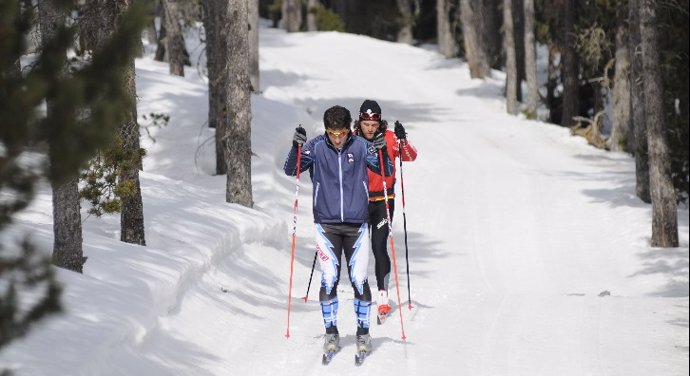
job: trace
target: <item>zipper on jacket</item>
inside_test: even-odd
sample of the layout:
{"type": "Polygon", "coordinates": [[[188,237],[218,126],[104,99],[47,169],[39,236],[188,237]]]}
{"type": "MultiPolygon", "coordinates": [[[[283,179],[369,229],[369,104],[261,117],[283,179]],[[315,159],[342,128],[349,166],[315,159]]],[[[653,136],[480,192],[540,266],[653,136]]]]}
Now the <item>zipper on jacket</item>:
{"type": "Polygon", "coordinates": [[[341,222],[344,222],[344,213],[343,196],[343,192],[342,171],[342,165],[341,150],[338,150],[339,172],[339,177],[340,199],[340,204],[341,222]]]}

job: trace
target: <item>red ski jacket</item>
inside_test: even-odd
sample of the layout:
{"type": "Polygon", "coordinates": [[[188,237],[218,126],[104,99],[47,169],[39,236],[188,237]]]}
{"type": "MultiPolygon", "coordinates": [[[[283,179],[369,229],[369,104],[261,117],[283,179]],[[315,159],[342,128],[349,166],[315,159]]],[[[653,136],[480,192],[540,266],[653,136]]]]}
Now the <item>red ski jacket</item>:
{"type": "MultiPolygon", "coordinates": [[[[402,148],[399,147],[398,140],[394,132],[390,130],[385,131],[386,148],[390,159],[393,163],[393,171],[391,175],[386,177],[386,185],[389,199],[394,198],[394,187],[396,172],[395,158],[400,158],[403,162],[414,161],[417,156],[417,150],[405,139],[402,140],[402,148]]],[[[380,201],[385,199],[383,191],[383,180],[380,174],[377,174],[368,169],[369,189],[369,201],[380,201]]]]}

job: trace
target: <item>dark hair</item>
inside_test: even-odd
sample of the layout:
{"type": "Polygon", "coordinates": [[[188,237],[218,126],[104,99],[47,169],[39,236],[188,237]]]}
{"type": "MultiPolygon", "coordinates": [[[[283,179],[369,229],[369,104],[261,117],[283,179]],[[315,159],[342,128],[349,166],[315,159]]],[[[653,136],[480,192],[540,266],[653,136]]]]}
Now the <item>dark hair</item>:
{"type": "Polygon", "coordinates": [[[351,112],[344,107],[337,105],[331,107],[325,111],[323,119],[324,125],[326,129],[340,129],[345,128],[350,129],[350,125],[352,121],[351,112]]]}
{"type": "MultiPolygon", "coordinates": [[[[354,133],[357,135],[362,136],[361,128],[361,124],[360,124],[362,120],[355,120],[353,126],[354,133]]],[[[379,126],[378,130],[382,132],[386,131],[388,127],[388,124],[386,120],[382,119],[379,121],[379,126]]]]}

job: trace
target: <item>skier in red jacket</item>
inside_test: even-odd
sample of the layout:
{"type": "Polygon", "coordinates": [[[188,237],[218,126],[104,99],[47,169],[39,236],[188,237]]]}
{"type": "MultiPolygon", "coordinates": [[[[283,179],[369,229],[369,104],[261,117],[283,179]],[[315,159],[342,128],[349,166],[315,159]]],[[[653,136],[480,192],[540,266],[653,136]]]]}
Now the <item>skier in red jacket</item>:
{"type": "MultiPolygon", "coordinates": [[[[379,318],[384,319],[391,311],[388,296],[388,289],[391,267],[391,262],[387,248],[387,240],[389,233],[382,176],[369,170],[368,175],[369,204],[368,208],[372,250],[375,258],[375,273],[378,291],[377,298],[379,318]]],[[[415,160],[417,156],[417,151],[407,140],[405,129],[401,123],[396,121],[394,131],[387,130],[387,122],[381,118],[381,109],[378,103],[372,100],[365,100],[360,107],[359,119],[354,123],[354,133],[370,141],[379,133],[384,132],[388,155],[391,161],[395,162],[396,157],[406,162],[415,160]]],[[[385,177],[391,221],[393,217],[394,205],[395,163],[393,163],[394,169],[392,175],[385,177]]]]}

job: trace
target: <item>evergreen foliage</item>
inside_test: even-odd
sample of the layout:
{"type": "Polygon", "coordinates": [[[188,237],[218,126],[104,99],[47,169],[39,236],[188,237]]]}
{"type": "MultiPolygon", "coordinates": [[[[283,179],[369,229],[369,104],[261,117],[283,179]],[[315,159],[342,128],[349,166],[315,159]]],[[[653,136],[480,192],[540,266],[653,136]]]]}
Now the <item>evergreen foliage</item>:
{"type": "Polygon", "coordinates": [[[345,25],[343,21],[337,14],[330,10],[322,6],[318,6],[312,10],[315,14],[317,27],[319,31],[334,31],[345,32],[345,25]]]}
{"type": "MultiPolygon", "coordinates": [[[[38,180],[44,178],[51,182],[62,182],[78,174],[85,161],[92,157],[97,149],[105,147],[112,142],[115,131],[124,117],[123,110],[131,100],[123,89],[123,68],[136,54],[138,45],[137,40],[146,21],[140,6],[133,6],[120,19],[114,36],[92,55],[89,63],[73,68],[69,74],[64,74],[67,51],[72,48],[76,31],[72,21],[56,31],[54,38],[42,41],[36,53],[33,62],[20,71],[19,60],[28,52],[27,37],[36,21],[34,10],[15,0],[0,0],[0,198],[0,232],[11,223],[13,215],[28,206],[33,198],[38,180]],[[44,107],[47,100],[55,107],[54,117],[46,118],[44,107]],[[49,150],[53,157],[48,158],[49,150]]],[[[0,243],[0,347],[27,333],[31,325],[45,316],[59,311],[60,288],[53,275],[49,258],[31,245],[27,238],[18,244],[0,243]],[[31,304],[21,297],[32,292],[31,304]]],[[[76,0],[53,0],[56,6],[74,10],[76,0]]]]}
{"type": "MultiPolygon", "coordinates": [[[[118,139],[113,144],[103,150],[99,150],[95,156],[87,162],[87,166],[82,171],[80,177],[83,184],[80,190],[80,196],[89,202],[90,206],[88,213],[98,217],[107,213],[117,213],[121,211],[123,200],[132,197],[137,192],[133,181],[118,179],[127,170],[139,167],[141,161],[146,154],[146,150],[142,148],[132,151],[125,150],[118,139]]],[[[159,128],[167,125],[170,119],[169,115],[161,113],[152,113],[141,116],[146,123],[141,124],[141,128],[145,130],[150,140],[156,141],[149,131],[151,127],[159,128]]]]}

